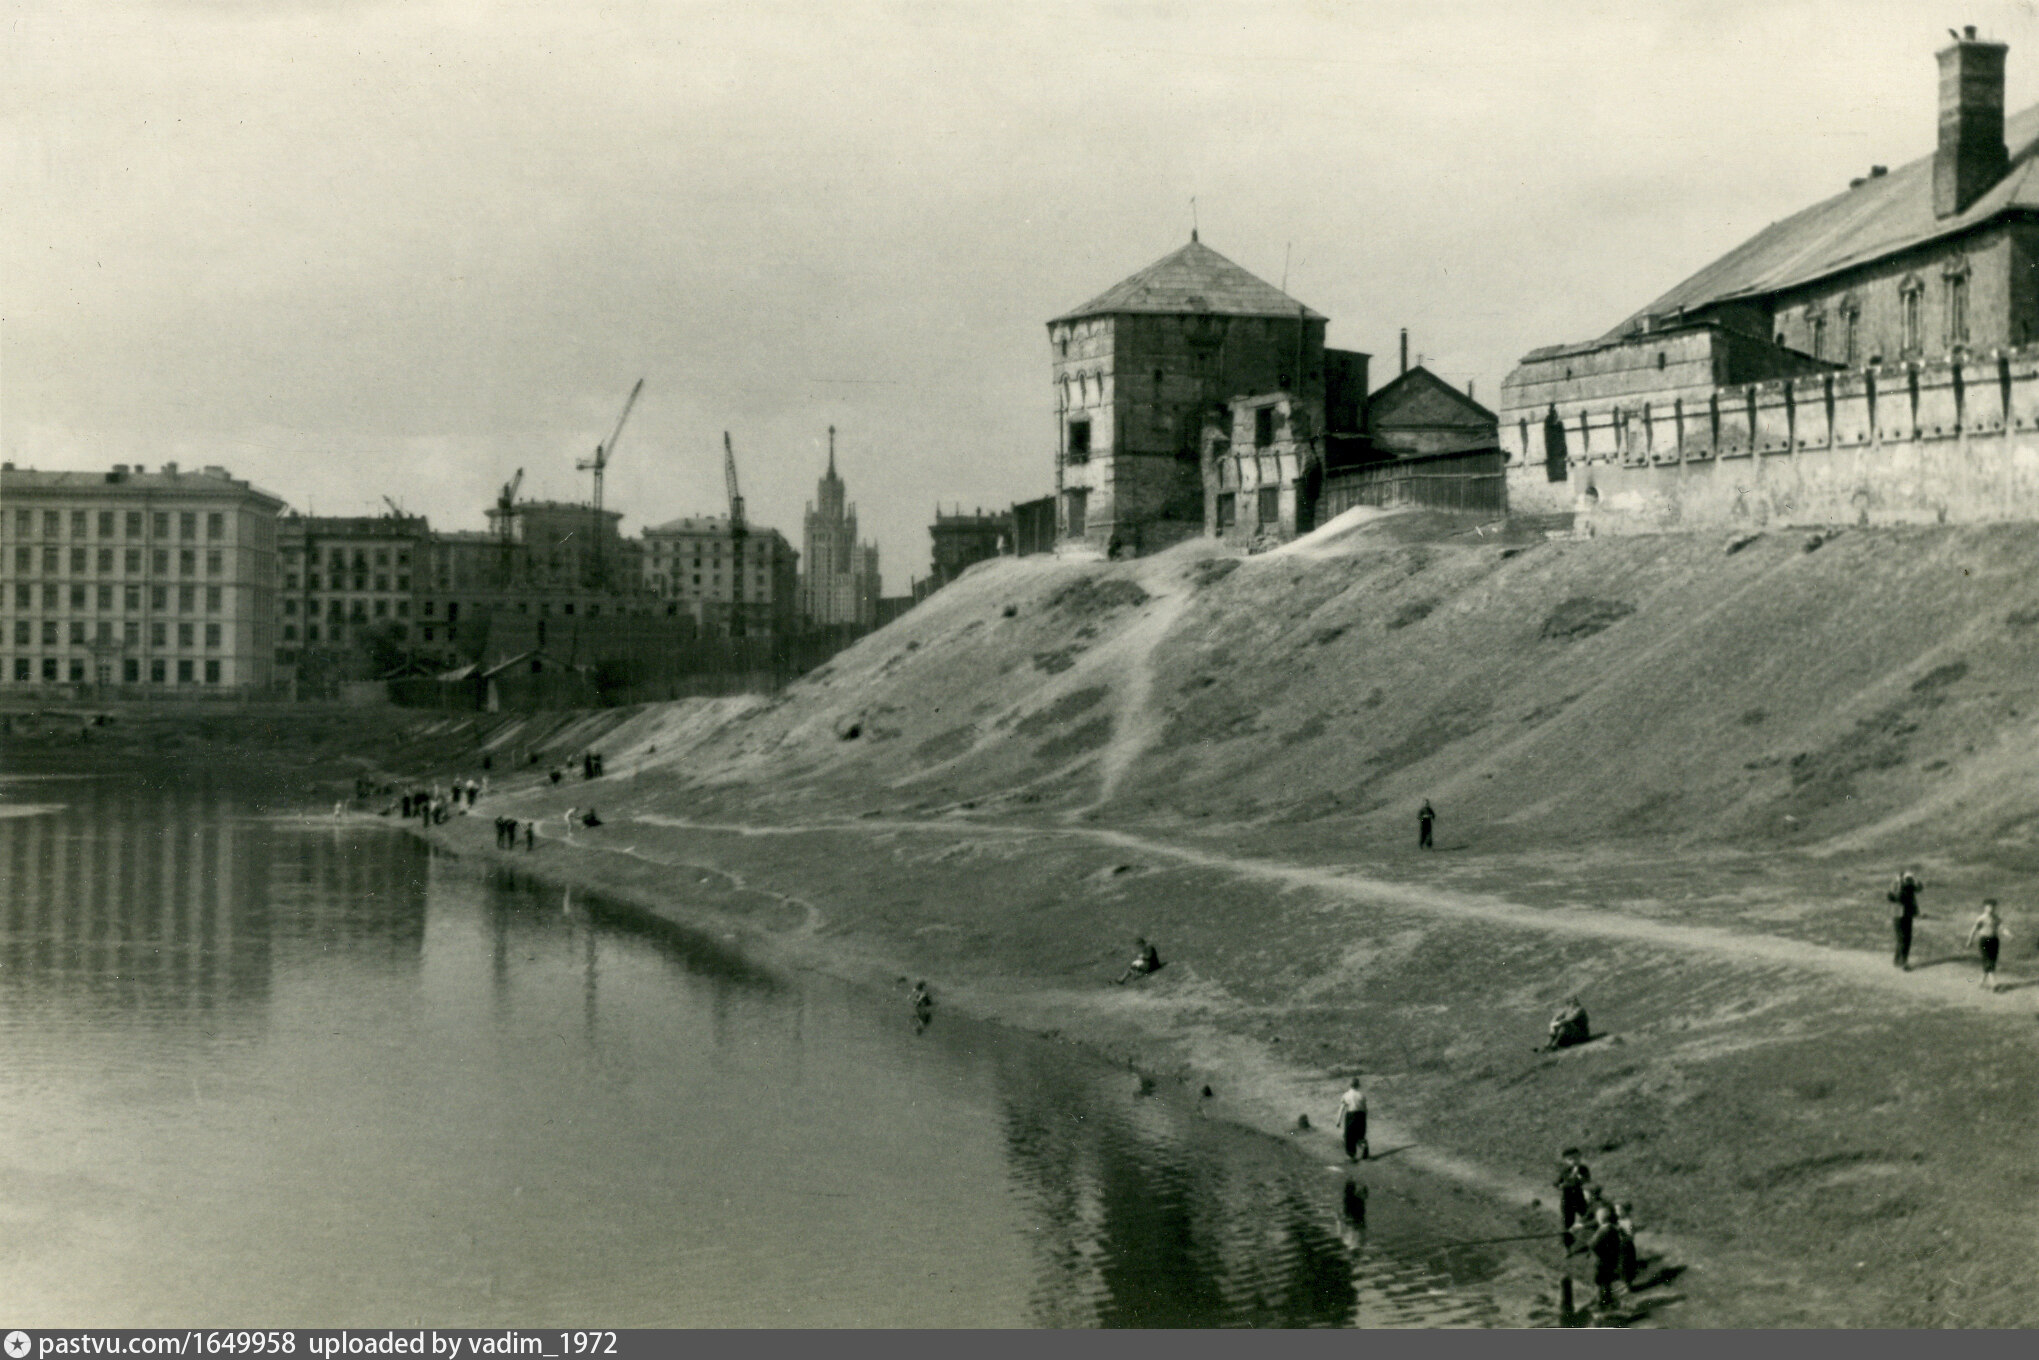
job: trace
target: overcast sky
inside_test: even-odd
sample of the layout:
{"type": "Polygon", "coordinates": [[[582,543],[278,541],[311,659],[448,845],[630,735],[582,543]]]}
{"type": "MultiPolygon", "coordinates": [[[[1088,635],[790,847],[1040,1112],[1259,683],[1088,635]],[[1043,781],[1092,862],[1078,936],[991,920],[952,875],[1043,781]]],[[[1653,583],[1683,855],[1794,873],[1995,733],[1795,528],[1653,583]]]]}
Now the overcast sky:
{"type": "Polygon", "coordinates": [[[829,4],[259,0],[170,3],[9,0],[0,65],[0,454],[40,468],[219,462],[307,511],[366,514],[387,494],[445,528],[483,528],[483,508],[519,465],[527,496],[586,499],[589,479],[573,468],[609,431],[634,380],[647,381],[606,485],[626,528],[723,508],[720,436],[732,432],[751,518],[799,540],[833,422],[841,470],[894,594],[927,569],[935,505],[999,506],[1052,489],[1053,421],[1044,323],[1188,240],[1193,196],[1206,244],[1330,315],[1330,343],[1375,353],[1375,383],[1392,376],[1399,326],[1431,368],[1490,402],[1513,361],[1532,346],[1593,336],[1767,223],[1845,188],[1849,177],[1929,153],[1935,136],[1935,50],[1961,22],[2008,43],[2011,108],[2039,100],[2039,16],[2031,3],[1475,3],[829,4]]]}

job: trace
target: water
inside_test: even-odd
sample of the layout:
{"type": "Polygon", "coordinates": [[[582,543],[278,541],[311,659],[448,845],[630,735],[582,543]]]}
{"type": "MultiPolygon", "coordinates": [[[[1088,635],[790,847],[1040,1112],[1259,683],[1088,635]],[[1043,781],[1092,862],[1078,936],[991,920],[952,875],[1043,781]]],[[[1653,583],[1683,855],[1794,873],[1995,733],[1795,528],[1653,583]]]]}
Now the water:
{"type": "Polygon", "coordinates": [[[1364,1231],[1342,1211],[1343,1178],[1276,1142],[1207,1120],[1170,1085],[1142,1096],[1132,1076],[1053,1043],[940,1014],[920,1033],[901,998],[758,968],[711,938],[641,921],[570,893],[451,860],[391,830],[306,819],[228,782],[187,775],[0,779],[0,1288],[10,1325],[947,1326],[1478,1325],[1502,1320],[1493,1257],[1420,1250],[1421,1231],[1378,1204],[1364,1231]]]}

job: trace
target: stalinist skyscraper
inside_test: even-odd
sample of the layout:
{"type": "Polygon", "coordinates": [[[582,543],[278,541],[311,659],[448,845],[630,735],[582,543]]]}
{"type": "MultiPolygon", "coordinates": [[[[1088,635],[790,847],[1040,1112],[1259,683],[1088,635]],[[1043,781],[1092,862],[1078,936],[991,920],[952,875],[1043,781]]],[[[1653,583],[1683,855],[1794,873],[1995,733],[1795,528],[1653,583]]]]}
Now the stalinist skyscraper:
{"type": "Polygon", "coordinates": [[[807,505],[799,597],[803,615],[816,626],[851,625],[868,628],[876,625],[880,583],[877,545],[857,543],[856,508],[845,504],[845,487],[835,468],[834,426],[829,427],[829,459],[826,474],[818,481],[816,501],[807,505]]]}

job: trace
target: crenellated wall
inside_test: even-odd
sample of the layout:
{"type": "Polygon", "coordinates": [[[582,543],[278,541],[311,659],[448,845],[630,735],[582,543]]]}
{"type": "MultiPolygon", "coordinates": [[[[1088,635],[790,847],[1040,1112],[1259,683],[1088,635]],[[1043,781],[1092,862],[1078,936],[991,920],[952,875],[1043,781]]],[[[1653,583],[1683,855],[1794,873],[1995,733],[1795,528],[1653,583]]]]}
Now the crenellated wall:
{"type": "Polygon", "coordinates": [[[1581,408],[1564,420],[1565,480],[1550,481],[1543,430],[1534,422],[1503,422],[1501,436],[1508,460],[1511,507],[1524,508],[1566,496],[1582,527],[1599,532],[1648,532],[1813,524],[1971,523],[2039,518],[2039,346],[1964,358],[1883,366],[1717,388],[1669,401],[1581,408]]]}

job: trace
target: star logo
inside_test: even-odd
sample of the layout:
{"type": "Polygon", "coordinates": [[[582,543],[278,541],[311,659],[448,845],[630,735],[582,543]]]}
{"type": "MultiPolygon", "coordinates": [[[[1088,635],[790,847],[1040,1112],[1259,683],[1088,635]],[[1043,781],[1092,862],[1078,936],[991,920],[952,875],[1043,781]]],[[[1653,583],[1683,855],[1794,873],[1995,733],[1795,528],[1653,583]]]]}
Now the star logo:
{"type": "Polygon", "coordinates": [[[13,1330],[7,1333],[3,1342],[6,1356],[11,1360],[21,1360],[29,1354],[31,1347],[31,1339],[25,1331],[13,1330]]]}

